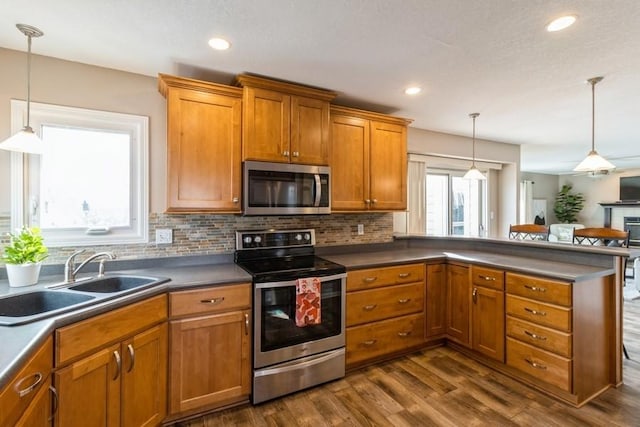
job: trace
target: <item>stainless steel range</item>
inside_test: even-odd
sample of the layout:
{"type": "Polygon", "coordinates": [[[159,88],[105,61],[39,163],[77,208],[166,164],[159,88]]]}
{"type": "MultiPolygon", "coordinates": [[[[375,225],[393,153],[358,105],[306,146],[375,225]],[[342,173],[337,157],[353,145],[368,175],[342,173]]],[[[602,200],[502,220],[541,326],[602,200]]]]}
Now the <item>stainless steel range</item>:
{"type": "Polygon", "coordinates": [[[254,330],[253,385],[252,400],[254,404],[345,376],[345,320],[346,274],[345,267],[314,255],[315,234],[313,229],[291,230],[242,231],[236,233],[235,262],[252,275],[254,288],[253,312],[254,330]]]}

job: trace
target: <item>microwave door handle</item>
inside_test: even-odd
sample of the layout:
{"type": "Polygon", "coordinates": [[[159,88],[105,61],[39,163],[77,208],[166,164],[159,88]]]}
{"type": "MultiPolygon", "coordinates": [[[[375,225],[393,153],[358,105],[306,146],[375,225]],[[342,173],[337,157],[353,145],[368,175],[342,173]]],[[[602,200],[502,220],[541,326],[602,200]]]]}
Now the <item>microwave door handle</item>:
{"type": "Polygon", "coordinates": [[[322,189],[320,175],[315,173],[314,177],[315,181],[315,187],[316,189],[315,194],[314,207],[319,207],[322,194],[322,189]]]}

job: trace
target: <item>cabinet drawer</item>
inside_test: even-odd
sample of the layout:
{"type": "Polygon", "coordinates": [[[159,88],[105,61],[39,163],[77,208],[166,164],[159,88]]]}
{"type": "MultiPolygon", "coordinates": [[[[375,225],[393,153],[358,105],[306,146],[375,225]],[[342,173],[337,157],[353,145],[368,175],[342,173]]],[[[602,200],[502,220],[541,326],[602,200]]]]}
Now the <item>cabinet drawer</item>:
{"type": "Polygon", "coordinates": [[[417,312],[421,312],[424,308],[424,282],[418,282],[405,285],[398,285],[375,289],[348,293],[346,299],[347,306],[346,313],[346,322],[347,326],[352,326],[368,322],[390,318],[417,312]]]}
{"type": "Polygon", "coordinates": [[[55,363],[58,367],[79,356],[113,342],[120,340],[126,336],[149,327],[166,320],[167,316],[167,302],[166,295],[160,295],[155,297],[90,318],[56,330],[56,356],[55,363]]]}
{"type": "Polygon", "coordinates": [[[556,281],[512,273],[506,273],[506,282],[507,292],[513,294],[545,302],[567,306],[572,306],[571,291],[571,283],[556,281]]]}
{"type": "Polygon", "coordinates": [[[22,369],[12,378],[0,392],[0,422],[6,426],[14,425],[41,388],[46,384],[53,367],[53,340],[50,336],[46,341],[26,363],[22,369]]]}
{"type": "Polygon", "coordinates": [[[498,290],[504,290],[504,271],[490,268],[475,266],[474,264],[472,267],[472,281],[473,285],[477,286],[481,286],[491,288],[498,290]]]}
{"type": "Polygon", "coordinates": [[[424,314],[405,316],[354,327],[347,328],[346,335],[347,364],[355,363],[374,358],[419,345],[424,342],[424,314]]]}
{"type": "Polygon", "coordinates": [[[170,317],[176,317],[186,315],[220,312],[249,307],[251,303],[251,284],[242,284],[216,287],[177,292],[173,292],[169,294],[169,313],[170,317]]]}
{"type": "Polygon", "coordinates": [[[423,281],[425,276],[425,268],[424,264],[410,264],[405,265],[389,267],[349,271],[347,275],[347,291],[368,289],[391,285],[423,281]]]}
{"type": "Polygon", "coordinates": [[[526,344],[520,342],[511,338],[507,338],[507,365],[526,373],[535,378],[555,386],[566,391],[571,392],[571,360],[556,355],[526,344]]]}
{"type": "Polygon", "coordinates": [[[537,347],[557,354],[568,358],[572,358],[572,335],[538,325],[522,320],[507,316],[507,324],[506,331],[508,336],[537,347]]]}
{"type": "Polygon", "coordinates": [[[572,328],[571,321],[572,310],[565,308],[548,304],[541,303],[534,300],[519,297],[511,295],[507,295],[506,306],[506,311],[509,315],[524,319],[539,325],[548,326],[555,329],[566,332],[571,332],[572,328]]]}

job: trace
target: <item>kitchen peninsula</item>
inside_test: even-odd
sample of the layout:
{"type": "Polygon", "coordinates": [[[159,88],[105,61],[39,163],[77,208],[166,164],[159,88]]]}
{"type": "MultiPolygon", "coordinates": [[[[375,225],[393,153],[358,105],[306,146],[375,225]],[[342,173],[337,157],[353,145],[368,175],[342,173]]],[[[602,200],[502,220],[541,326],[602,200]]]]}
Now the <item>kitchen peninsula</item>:
{"type": "MultiPolygon", "coordinates": [[[[407,348],[365,359],[346,359],[349,369],[428,346],[445,344],[487,365],[571,405],[579,406],[609,388],[622,384],[622,264],[625,256],[640,256],[637,249],[586,247],[536,242],[520,242],[481,238],[429,237],[405,236],[385,244],[317,248],[317,254],[347,267],[348,280],[358,277],[365,281],[388,278],[388,271],[406,278],[403,268],[411,265],[418,284],[420,272],[425,271],[422,281],[424,304],[414,312],[384,320],[371,319],[353,328],[354,333],[365,329],[376,333],[377,328],[408,317],[424,320],[415,329],[423,334],[407,348]],[[484,319],[488,308],[494,315],[489,323],[484,319]],[[371,270],[380,273],[370,277],[371,270]]],[[[0,339],[4,344],[0,356],[0,401],[13,392],[13,386],[26,362],[44,345],[51,349],[50,337],[56,332],[85,320],[178,291],[247,283],[250,279],[246,273],[227,259],[221,263],[210,260],[204,265],[163,264],[163,259],[128,272],[172,278],[169,283],[96,306],[25,325],[0,327],[0,339]]],[[[402,285],[387,282],[367,288],[348,292],[395,289],[402,285]]],[[[39,285],[22,291],[40,290],[46,282],[57,281],[60,277],[46,277],[39,285]]],[[[0,296],[18,292],[1,281],[0,296]]],[[[55,366],[40,374],[47,378],[58,370],[55,366]]],[[[246,403],[249,396],[245,394],[234,403],[246,403]]],[[[158,324],[161,328],[169,314],[165,312],[158,324]]],[[[209,411],[215,407],[206,405],[194,410],[209,411]]],[[[359,308],[347,304],[347,314],[359,308]]],[[[347,352],[350,345],[347,334],[347,352]]]]}

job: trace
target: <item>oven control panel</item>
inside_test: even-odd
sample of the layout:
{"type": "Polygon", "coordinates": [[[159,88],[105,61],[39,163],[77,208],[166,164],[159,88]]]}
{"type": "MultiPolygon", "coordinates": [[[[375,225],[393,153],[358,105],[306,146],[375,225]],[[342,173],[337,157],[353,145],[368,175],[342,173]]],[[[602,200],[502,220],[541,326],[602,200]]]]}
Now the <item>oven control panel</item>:
{"type": "Polygon", "coordinates": [[[294,247],[315,246],[315,231],[312,229],[300,229],[298,230],[270,230],[258,231],[254,230],[246,231],[236,231],[236,250],[261,249],[289,248],[294,247]]]}

